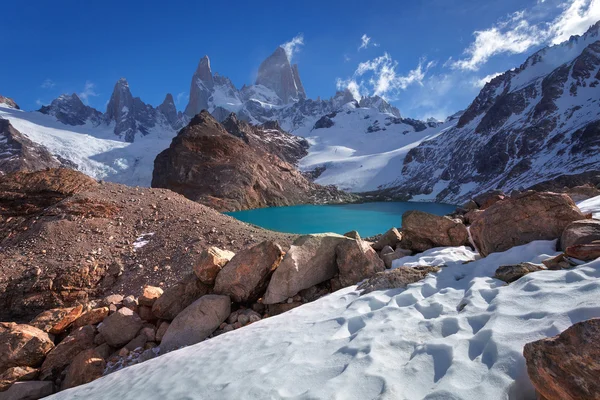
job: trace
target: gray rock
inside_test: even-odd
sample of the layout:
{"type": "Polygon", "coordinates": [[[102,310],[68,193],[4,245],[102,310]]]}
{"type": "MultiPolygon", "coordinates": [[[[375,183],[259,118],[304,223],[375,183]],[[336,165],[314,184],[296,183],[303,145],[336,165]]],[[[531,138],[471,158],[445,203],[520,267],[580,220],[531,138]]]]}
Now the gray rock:
{"type": "Polygon", "coordinates": [[[99,331],[105,339],[108,344],[114,347],[121,347],[133,339],[141,328],[143,323],[139,315],[128,308],[124,307],[107,317],[98,328],[99,331]]]}
{"type": "Polygon", "coordinates": [[[54,393],[54,384],[50,381],[25,381],[23,382],[16,382],[7,390],[3,392],[0,392],[0,400],[35,400],[43,398],[54,393]]]}

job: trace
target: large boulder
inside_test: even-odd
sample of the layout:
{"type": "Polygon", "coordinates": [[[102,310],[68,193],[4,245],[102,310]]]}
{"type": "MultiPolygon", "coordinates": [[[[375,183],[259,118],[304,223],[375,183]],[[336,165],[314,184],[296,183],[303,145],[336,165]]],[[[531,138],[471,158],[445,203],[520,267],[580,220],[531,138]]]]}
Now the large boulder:
{"type": "Polygon", "coordinates": [[[388,253],[382,254],[380,256],[384,263],[385,267],[389,269],[392,268],[393,264],[394,261],[401,258],[412,255],[412,251],[407,249],[398,248],[397,250],[388,253]]]}
{"type": "Polygon", "coordinates": [[[93,326],[88,325],[77,329],[72,332],[64,339],[48,354],[41,367],[40,376],[41,380],[53,379],[59,377],[62,372],[71,362],[76,355],[85,350],[95,347],[94,342],[95,330],[93,326]]]}
{"type": "Polygon", "coordinates": [[[268,281],[272,274],[279,265],[284,255],[282,248],[276,243],[269,241],[265,241],[254,246],[238,252],[225,266],[219,273],[215,282],[214,292],[217,294],[228,295],[235,302],[249,302],[256,301],[264,291],[268,285],[268,281]]]}
{"type": "Polygon", "coordinates": [[[557,336],[536,341],[525,345],[523,353],[526,360],[527,370],[530,379],[537,391],[545,400],[572,400],[597,399],[600,392],[600,380],[597,375],[600,370],[600,319],[596,318],[575,324],[557,336]]]}
{"type": "Polygon", "coordinates": [[[109,314],[109,307],[100,307],[88,311],[84,313],[78,318],[73,322],[72,327],[77,328],[87,325],[94,325],[98,324],[104,320],[109,314]]]}
{"type": "Polygon", "coordinates": [[[79,353],[73,360],[67,369],[65,378],[62,383],[61,388],[63,390],[84,384],[92,381],[101,377],[106,366],[106,363],[102,356],[94,349],[89,349],[79,353]]]}
{"type": "Polygon", "coordinates": [[[335,249],[341,242],[353,240],[343,236],[334,234],[304,235],[295,240],[279,266],[273,274],[265,295],[263,299],[263,304],[272,304],[281,302],[295,295],[302,290],[333,278],[338,272],[335,249]]]}
{"type": "Polygon", "coordinates": [[[566,248],[565,253],[567,256],[575,258],[584,261],[591,261],[596,259],[600,257],[600,242],[596,243],[584,244],[574,245],[566,248]]]}
{"type": "Polygon", "coordinates": [[[401,267],[388,271],[378,273],[358,286],[357,290],[361,290],[363,295],[373,291],[390,289],[403,288],[412,283],[416,283],[424,278],[430,273],[436,273],[441,269],[436,266],[417,266],[413,267],[401,267]]]}
{"type": "Polygon", "coordinates": [[[171,321],[182,311],[196,300],[210,291],[211,287],[203,283],[192,273],[191,273],[178,283],[166,289],[162,295],[155,301],[152,307],[152,314],[157,318],[171,321]]]}
{"type": "Polygon", "coordinates": [[[165,352],[173,350],[183,346],[193,345],[205,339],[217,329],[227,318],[231,312],[231,302],[229,296],[215,295],[206,295],[195,301],[178,315],[170,324],[161,342],[161,352],[165,352]]]}
{"type": "Polygon", "coordinates": [[[36,316],[29,324],[49,333],[56,335],[61,333],[80,316],[81,316],[83,308],[80,304],[78,306],[70,308],[58,308],[45,311],[36,316]]]}
{"type": "Polygon", "coordinates": [[[0,374],[0,392],[7,390],[13,383],[20,381],[26,381],[33,380],[37,378],[39,374],[39,369],[30,367],[11,367],[5,371],[0,374]]]}
{"type": "Polygon", "coordinates": [[[561,248],[563,251],[571,246],[583,244],[589,244],[597,240],[600,240],[600,221],[591,219],[587,219],[573,222],[566,227],[561,236],[560,242],[561,248]]]}
{"type": "Polygon", "coordinates": [[[25,381],[14,383],[8,390],[0,393],[0,400],[37,400],[48,396],[54,393],[54,386],[53,382],[47,381],[25,381]]]}
{"type": "Polygon", "coordinates": [[[136,336],[143,324],[142,320],[139,315],[128,308],[123,307],[106,318],[101,325],[98,326],[98,329],[109,345],[115,347],[120,347],[127,343],[136,336]]]}
{"type": "Polygon", "coordinates": [[[348,240],[340,243],[336,248],[336,262],[338,267],[340,284],[344,287],[353,285],[385,269],[384,263],[373,248],[369,244],[359,240],[348,240]]]}
{"type": "Polygon", "coordinates": [[[401,247],[407,249],[417,252],[421,252],[436,247],[460,246],[469,244],[469,236],[466,227],[462,222],[445,217],[435,215],[416,210],[412,210],[404,213],[402,217],[402,236],[401,247]]]}
{"type": "Polygon", "coordinates": [[[573,202],[568,195],[545,192],[540,193],[529,191],[497,202],[485,210],[471,225],[470,230],[473,240],[480,253],[485,256],[491,253],[505,251],[513,247],[525,244],[535,240],[552,240],[560,237],[567,226],[574,221],[585,219],[585,217],[573,202]]]}
{"type": "Polygon", "coordinates": [[[199,280],[204,284],[211,285],[215,283],[215,279],[221,270],[235,255],[235,253],[215,247],[210,247],[203,250],[198,259],[194,262],[193,270],[199,280]]]}
{"type": "Polygon", "coordinates": [[[48,334],[39,329],[29,325],[12,323],[6,323],[2,322],[0,325],[0,373],[11,367],[35,367],[40,365],[44,359],[47,353],[51,351],[54,347],[53,341],[49,338],[48,334]]]}

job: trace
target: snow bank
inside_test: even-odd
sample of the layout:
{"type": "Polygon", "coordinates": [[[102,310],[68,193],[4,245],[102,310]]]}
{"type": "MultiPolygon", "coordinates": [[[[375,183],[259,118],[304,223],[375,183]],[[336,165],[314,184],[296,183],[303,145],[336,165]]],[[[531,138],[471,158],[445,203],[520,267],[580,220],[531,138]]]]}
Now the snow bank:
{"type": "Polygon", "coordinates": [[[525,343],[556,334],[576,322],[600,315],[600,260],[566,271],[544,271],[533,273],[508,286],[491,277],[498,266],[525,261],[538,262],[555,254],[555,241],[538,241],[474,261],[476,254],[465,248],[435,249],[403,261],[414,265],[429,263],[447,265],[440,272],[404,289],[377,291],[361,297],[352,286],[286,313],[112,374],[84,386],[58,393],[54,399],[223,399],[307,398],[332,399],[517,399],[534,398],[533,389],[527,377],[522,350],[525,343]]]}
{"type": "Polygon", "coordinates": [[[593,218],[600,219],[600,195],[583,201],[576,204],[583,213],[592,213],[593,218]]]}

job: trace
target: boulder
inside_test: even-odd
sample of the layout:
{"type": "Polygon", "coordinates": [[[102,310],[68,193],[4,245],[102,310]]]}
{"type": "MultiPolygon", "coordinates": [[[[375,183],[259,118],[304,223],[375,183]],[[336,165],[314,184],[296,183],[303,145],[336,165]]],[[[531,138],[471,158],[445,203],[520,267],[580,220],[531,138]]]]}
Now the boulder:
{"type": "Polygon", "coordinates": [[[84,313],[78,318],[73,322],[73,328],[78,328],[87,325],[94,325],[98,324],[104,320],[109,314],[109,307],[99,307],[101,308],[96,308],[88,311],[84,313]]]}
{"type": "Polygon", "coordinates": [[[115,351],[115,349],[107,344],[108,343],[104,343],[94,348],[96,349],[95,350],[103,359],[108,360],[108,359],[115,351]]]}
{"type": "Polygon", "coordinates": [[[279,266],[273,274],[263,300],[263,304],[273,304],[281,302],[303,290],[332,278],[338,273],[335,250],[338,245],[344,241],[351,241],[351,239],[335,234],[303,235],[295,240],[279,266]]]}
{"type": "Polygon", "coordinates": [[[415,252],[421,252],[436,247],[461,246],[469,244],[469,236],[465,225],[461,222],[445,217],[435,215],[416,210],[412,210],[404,213],[402,217],[402,240],[400,244],[402,248],[409,249],[415,252]]]}
{"type": "Polygon", "coordinates": [[[400,242],[402,238],[402,234],[395,228],[392,228],[383,234],[379,240],[373,244],[373,248],[378,251],[382,250],[386,246],[395,247],[396,244],[400,242]]]}
{"type": "Polygon", "coordinates": [[[547,267],[525,262],[526,263],[519,263],[521,264],[500,266],[495,272],[494,278],[501,280],[507,283],[511,283],[530,273],[547,269],[547,267]]]}
{"type": "Polygon", "coordinates": [[[217,329],[221,323],[225,321],[230,314],[231,299],[227,296],[217,295],[206,295],[195,301],[179,314],[171,323],[162,339],[161,346],[161,352],[171,351],[180,347],[195,344],[205,339],[217,329]]]}
{"type": "Polygon", "coordinates": [[[477,210],[471,210],[464,214],[463,219],[464,217],[464,222],[469,225],[474,223],[481,215],[483,212],[483,210],[475,209],[477,210]]]}
{"type": "Polygon", "coordinates": [[[338,267],[340,284],[344,287],[353,285],[385,269],[384,263],[372,247],[368,244],[359,240],[348,240],[340,243],[336,248],[336,262],[338,267]]]}
{"type": "Polygon", "coordinates": [[[82,314],[83,307],[80,305],[70,308],[58,308],[45,311],[36,316],[29,324],[51,334],[56,335],[61,333],[82,314]]]}
{"type": "Polygon", "coordinates": [[[152,312],[157,318],[171,321],[182,311],[197,299],[209,292],[210,286],[203,284],[192,272],[178,283],[165,290],[161,296],[154,304],[152,308],[152,312]]]}
{"type": "Polygon", "coordinates": [[[528,191],[498,202],[486,209],[471,225],[470,230],[473,240],[482,256],[486,256],[491,253],[505,251],[515,246],[523,245],[535,240],[552,240],[560,237],[567,226],[574,221],[586,219],[568,195],[545,192],[540,193],[528,191]]]}
{"type": "Polygon", "coordinates": [[[193,270],[198,279],[203,283],[209,285],[213,285],[218,274],[221,270],[235,255],[235,253],[215,247],[210,247],[202,251],[198,260],[194,263],[193,270]]]}
{"type": "Polygon", "coordinates": [[[106,306],[121,304],[124,298],[122,295],[118,294],[113,294],[108,296],[107,296],[102,300],[101,305],[106,306]]]}
{"type": "Polygon", "coordinates": [[[400,248],[392,252],[381,255],[381,259],[382,259],[386,268],[390,269],[393,265],[393,261],[404,257],[412,255],[412,251],[410,250],[400,248]]]}
{"type": "Polygon", "coordinates": [[[477,196],[472,200],[476,203],[480,210],[484,210],[488,208],[497,202],[506,198],[506,195],[502,191],[498,190],[488,192],[484,193],[477,196]]]}
{"type": "Polygon", "coordinates": [[[360,234],[356,231],[355,230],[347,232],[342,236],[344,236],[353,239],[357,240],[361,240],[360,234]]]}
{"type": "Polygon", "coordinates": [[[125,307],[120,309],[116,312],[108,316],[98,328],[99,331],[105,339],[108,344],[113,347],[120,347],[134,338],[142,326],[142,320],[139,315],[128,308],[125,307]]]}
{"type": "Polygon", "coordinates": [[[551,270],[555,270],[568,269],[574,267],[576,264],[569,260],[564,253],[545,260],[541,262],[547,269],[551,270]]]}
{"type": "Polygon", "coordinates": [[[164,336],[170,325],[168,322],[162,322],[158,327],[155,334],[155,340],[159,342],[161,342],[164,336]]]}
{"type": "Polygon", "coordinates": [[[60,388],[63,390],[87,383],[102,377],[106,364],[104,358],[93,348],[81,352],[75,357],[67,369],[65,377],[60,388]]]}
{"type": "Polygon", "coordinates": [[[23,324],[10,323],[0,322],[0,373],[11,367],[36,367],[40,365],[48,352],[54,348],[54,344],[46,332],[32,326],[23,324]]]}
{"type": "Polygon", "coordinates": [[[7,390],[0,393],[0,400],[37,400],[48,396],[54,393],[54,386],[53,382],[47,381],[24,381],[15,383],[7,390]]]}
{"type": "Polygon", "coordinates": [[[587,219],[573,222],[566,227],[562,233],[560,241],[561,248],[564,252],[568,247],[581,244],[589,244],[597,240],[600,240],[600,220],[587,219]]]}
{"type": "Polygon", "coordinates": [[[140,334],[133,339],[124,346],[127,350],[132,351],[136,349],[137,348],[143,348],[148,341],[147,336],[145,335],[140,334]]]}
{"type": "Polygon", "coordinates": [[[72,332],[64,339],[50,352],[49,352],[40,369],[40,380],[54,379],[60,376],[62,372],[71,362],[76,355],[85,350],[95,347],[94,341],[95,331],[94,326],[88,325],[77,329],[72,332]]]}
{"type": "Polygon", "coordinates": [[[23,367],[12,367],[6,370],[0,374],[0,392],[7,390],[13,383],[20,381],[28,381],[33,380],[37,378],[39,374],[39,369],[34,368],[25,366],[23,367]]]}
{"type": "Polygon", "coordinates": [[[527,370],[530,380],[540,395],[547,400],[572,400],[597,399],[600,392],[600,380],[597,375],[600,370],[600,319],[597,318],[577,323],[555,337],[542,339],[525,345],[523,353],[526,360],[527,370]]]}
{"type": "Polygon", "coordinates": [[[430,273],[436,273],[441,269],[436,266],[416,266],[414,267],[402,267],[391,270],[378,273],[361,284],[357,289],[362,291],[361,295],[378,290],[382,290],[400,288],[404,288],[408,285],[419,281],[426,277],[430,273]]]}
{"type": "Polygon", "coordinates": [[[235,302],[249,302],[256,301],[264,292],[268,284],[269,279],[282,260],[284,253],[279,245],[271,241],[265,241],[256,245],[238,252],[225,266],[219,273],[215,282],[214,292],[217,294],[228,295],[235,302]]]}
{"type": "Polygon", "coordinates": [[[293,302],[289,303],[282,303],[272,304],[268,305],[268,312],[269,316],[273,316],[278,315],[291,310],[302,305],[304,303],[300,302],[293,302]]]}
{"type": "Polygon", "coordinates": [[[600,242],[597,243],[585,244],[571,246],[566,248],[565,253],[567,256],[575,258],[584,261],[591,261],[597,259],[600,255],[600,242]]]}
{"type": "Polygon", "coordinates": [[[391,246],[387,246],[387,245],[383,247],[379,253],[380,256],[385,256],[383,255],[389,254],[394,252],[394,250],[391,246]]]}
{"type": "Polygon", "coordinates": [[[161,288],[153,286],[145,285],[143,289],[142,295],[138,298],[138,302],[140,306],[152,307],[156,300],[163,294],[163,290],[161,288]]]}

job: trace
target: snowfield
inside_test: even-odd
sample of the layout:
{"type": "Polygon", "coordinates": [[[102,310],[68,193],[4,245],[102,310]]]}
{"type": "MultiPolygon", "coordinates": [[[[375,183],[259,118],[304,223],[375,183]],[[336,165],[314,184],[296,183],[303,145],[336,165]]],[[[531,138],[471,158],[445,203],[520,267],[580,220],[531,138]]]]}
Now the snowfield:
{"type": "Polygon", "coordinates": [[[481,259],[468,248],[438,248],[398,261],[395,266],[424,264],[445,265],[440,272],[406,288],[373,292],[360,297],[354,285],[283,314],[111,374],[89,384],[58,393],[52,399],[257,399],[275,398],[296,399],[534,399],[535,395],[527,375],[522,350],[525,343],[555,335],[577,322],[600,315],[600,259],[569,270],[534,272],[509,285],[492,277],[498,266],[527,261],[537,263],[555,254],[555,241],[538,241],[481,259]]]}

